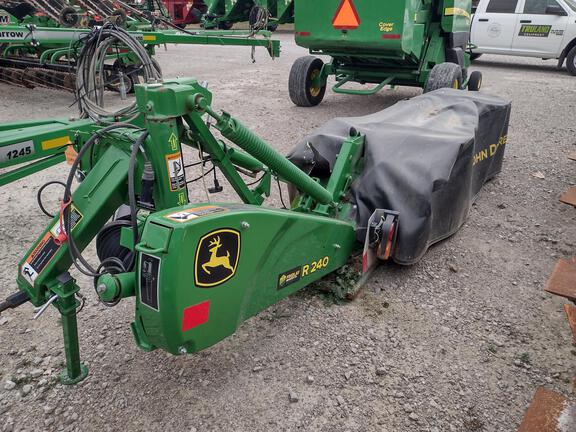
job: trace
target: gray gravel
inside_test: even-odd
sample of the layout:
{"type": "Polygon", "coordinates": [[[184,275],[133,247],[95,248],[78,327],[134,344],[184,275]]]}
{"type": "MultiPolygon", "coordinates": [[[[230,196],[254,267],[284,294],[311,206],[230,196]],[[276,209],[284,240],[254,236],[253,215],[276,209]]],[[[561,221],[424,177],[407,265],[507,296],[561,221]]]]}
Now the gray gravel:
{"type": "MultiPolygon", "coordinates": [[[[78,386],[64,387],[55,380],[63,362],[61,331],[54,309],[35,322],[29,305],[2,315],[0,328],[0,431],[64,430],[99,431],[127,430],[256,431],[515,431],[536,388],[542,385],[573,397],[571,381],[575,373],[576,354],[560,301],[542,292],[544,284],[557,258],[573,255],[576,230],[574,209],[558,203],[558,195],[574,183],[575,164],[565,157],[575,149],[576,78],[555,69],[555,62],[484,55],[474,66],[484,73],[484,90],[513,100],[513,111],[503,173],[485,187],[461,232],[432,248],[419,264],[409,267],[382,265],[356,301],[343,305],[330,304],[311,288],[283,301],[245,323],[234,336],[199,354],[176,358],[160,351],[145,354],[135,347],[129,326],[133,313],[133,300],[126,300],[112,310],[97,303],[89,281],[77,275],[89,302],[79,318],[82,356],[90,368],[90,377],[78,386]]],[[[215,107],[230,111],[284,153],[301,137],[334,116],[367,115],[421,91],[402,87],[369,97],[328,94],[323,105],[309,110],[292,106],[286,91],[290,64],[305,51],[295,46],[289,34],[281,34],[284,55],[274,62],[258,51],[255,65],[249,61],[249,49],[172,46],[157,55],[166,76],[194,76],[210,82],[215,107]]],[[[61,165],[0,190],[0,236],[3,253],[0,257],[0,298],[14,292],[17,261],[48,222],[34,203],[36,191],[47,179],[65,179],[66,167],[61,165]]],[[[32,91],[0,85],[0,121],[75,115],[72,95],[45,89],[32,91]]],[[[229,187],[222,198],[235,199],[229,187]]],[[[280,205],[277,193],[268,204],[280,205]]],[[[195,190],[192,195],[201,198],[203,192],[195,190]]]]}

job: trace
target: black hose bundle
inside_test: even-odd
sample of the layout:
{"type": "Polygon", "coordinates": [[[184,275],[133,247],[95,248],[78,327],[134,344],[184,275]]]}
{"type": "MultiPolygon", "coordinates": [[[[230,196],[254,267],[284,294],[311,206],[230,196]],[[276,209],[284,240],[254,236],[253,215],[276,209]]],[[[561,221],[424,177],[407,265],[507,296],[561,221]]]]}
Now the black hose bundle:
{"type": "Polygon", "coordinates": [[[133,52],[140,62],[139,74],[141,72],[145,82],[153,82],[162,79],[161,71],[157,63],[153,60],[140,42],[124,30],[111,23],[106,23],[102,27],[96,28],[82,40],[83,46],[77,60],[76,89],[76,95],[82,117],[88,117],[100,122],[110,122],[111,117],[114,121],[122,120],[129,121],[138,115],[138,109],[135,102],[117,111],[109,111],[104,108],[104,92],[106,85],[105,61],[111,50],[125,48],[133,52]]]}

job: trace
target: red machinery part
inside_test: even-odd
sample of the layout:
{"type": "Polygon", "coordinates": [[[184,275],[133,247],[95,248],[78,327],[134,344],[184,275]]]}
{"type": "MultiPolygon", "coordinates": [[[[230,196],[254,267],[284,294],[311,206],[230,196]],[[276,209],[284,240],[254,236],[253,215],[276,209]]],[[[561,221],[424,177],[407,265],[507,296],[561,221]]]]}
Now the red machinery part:
{"type": "Polygon", "coordinates": [[[207,12],[207,7],[203,0],[162,0],[174,24],[180,26],[184,26],[190,24],[195,24],[200,23],[202,15],[207,12]]]}

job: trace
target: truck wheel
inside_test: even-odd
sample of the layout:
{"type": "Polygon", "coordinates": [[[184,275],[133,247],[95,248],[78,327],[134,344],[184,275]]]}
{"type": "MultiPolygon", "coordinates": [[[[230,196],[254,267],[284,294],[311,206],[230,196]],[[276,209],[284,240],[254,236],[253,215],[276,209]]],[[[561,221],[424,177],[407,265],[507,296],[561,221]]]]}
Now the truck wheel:
{"type": "Polygon", "coordinates": [[[291,69],[289,79],[289,92],[290,98],[295,105],[302,107],[309,107],[318,105],[323,100],[326,89],[326,82],[320,87],[313,86],[313,80],[319,76],[324,64],[321,59],[311,56],[305,56],[296,60],[291,69]]]}
{"type": "Polygon", "coordinates": [[[460,89],[462,80],[462,70],[460,66],[454,63],[444,62],[445,63],[436,64],[430,72],[428,80],[424,89],[424,93],[430,92],[442,88],[449,88],[460,89]]]}
{"type": "Polygon", "coordinates": [[[471,91],[479,91],[481,87],[482,83],[482,73],[478,71],[473,71],[470,75],[468,82],[468,90],[471,91]]]}
{"type": "Polygon", "coordinates": [[[570,74],[574,76],[576,76],[576,46],[569,51],[569,52],[566,58],[566,67],[570,74]]]}

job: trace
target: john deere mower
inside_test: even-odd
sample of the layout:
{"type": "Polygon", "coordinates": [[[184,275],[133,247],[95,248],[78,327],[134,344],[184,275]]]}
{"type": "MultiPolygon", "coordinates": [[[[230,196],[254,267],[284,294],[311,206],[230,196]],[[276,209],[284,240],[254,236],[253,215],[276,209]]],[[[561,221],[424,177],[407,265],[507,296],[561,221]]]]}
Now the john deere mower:
{"type": "Polygon", "coordinates": [[[63,189],[60,208],[19,262],[16,283],[18,291],[0,304],[0,312],[31,302],[39,315],[52,304],[61,314],[66,361],[61,381],[67,385],[81,381],[88,372],[80,360],[77,319],[83,300],[80,287],[69,268],[73,268],[92,279],[98,300],[111,307],[128,297],[135,297],[135,314],[131,326],[136,344],[144,351],[162,349],[177,356],[200,351],[233,334],[242,322],[285,297],[344,266],[353,256],[362,255],[362,267],[367,275],[379,260],[391,260],[404,266],[418,261],[430,245],[451,235],[463,224],[469,208],[485,181],[501,171],[511,104],[496,97],[452,89],[442,89],[399,103],[386,110],[366,117],[333,120],[303,139],[286,158],[228,113],[215,110],[210,92],[195,79],[160,80],[150,68],[147,83],[135,85],[136,107],[112,118],[98,116],[77,120],[30,121],[0,125],[0,166],[7,161],[28,160],[44,150],[75,155],[63,189]],[[190,203],[188,187],[204,187],[207,197],[222,191],[222,185],[208,186],[218,171],[239,197],[238,203],[207,198],[205,202],[190,203]],[[274,183],[289,185],[291,198],[284,209],[262,206],[274,183]],[[184,164],[183,151],[188,147],[197,152],[203,176],[191,179],[184,164]],[[82,252],[95,239],[99,263],[91,263],[82,252]]]}

